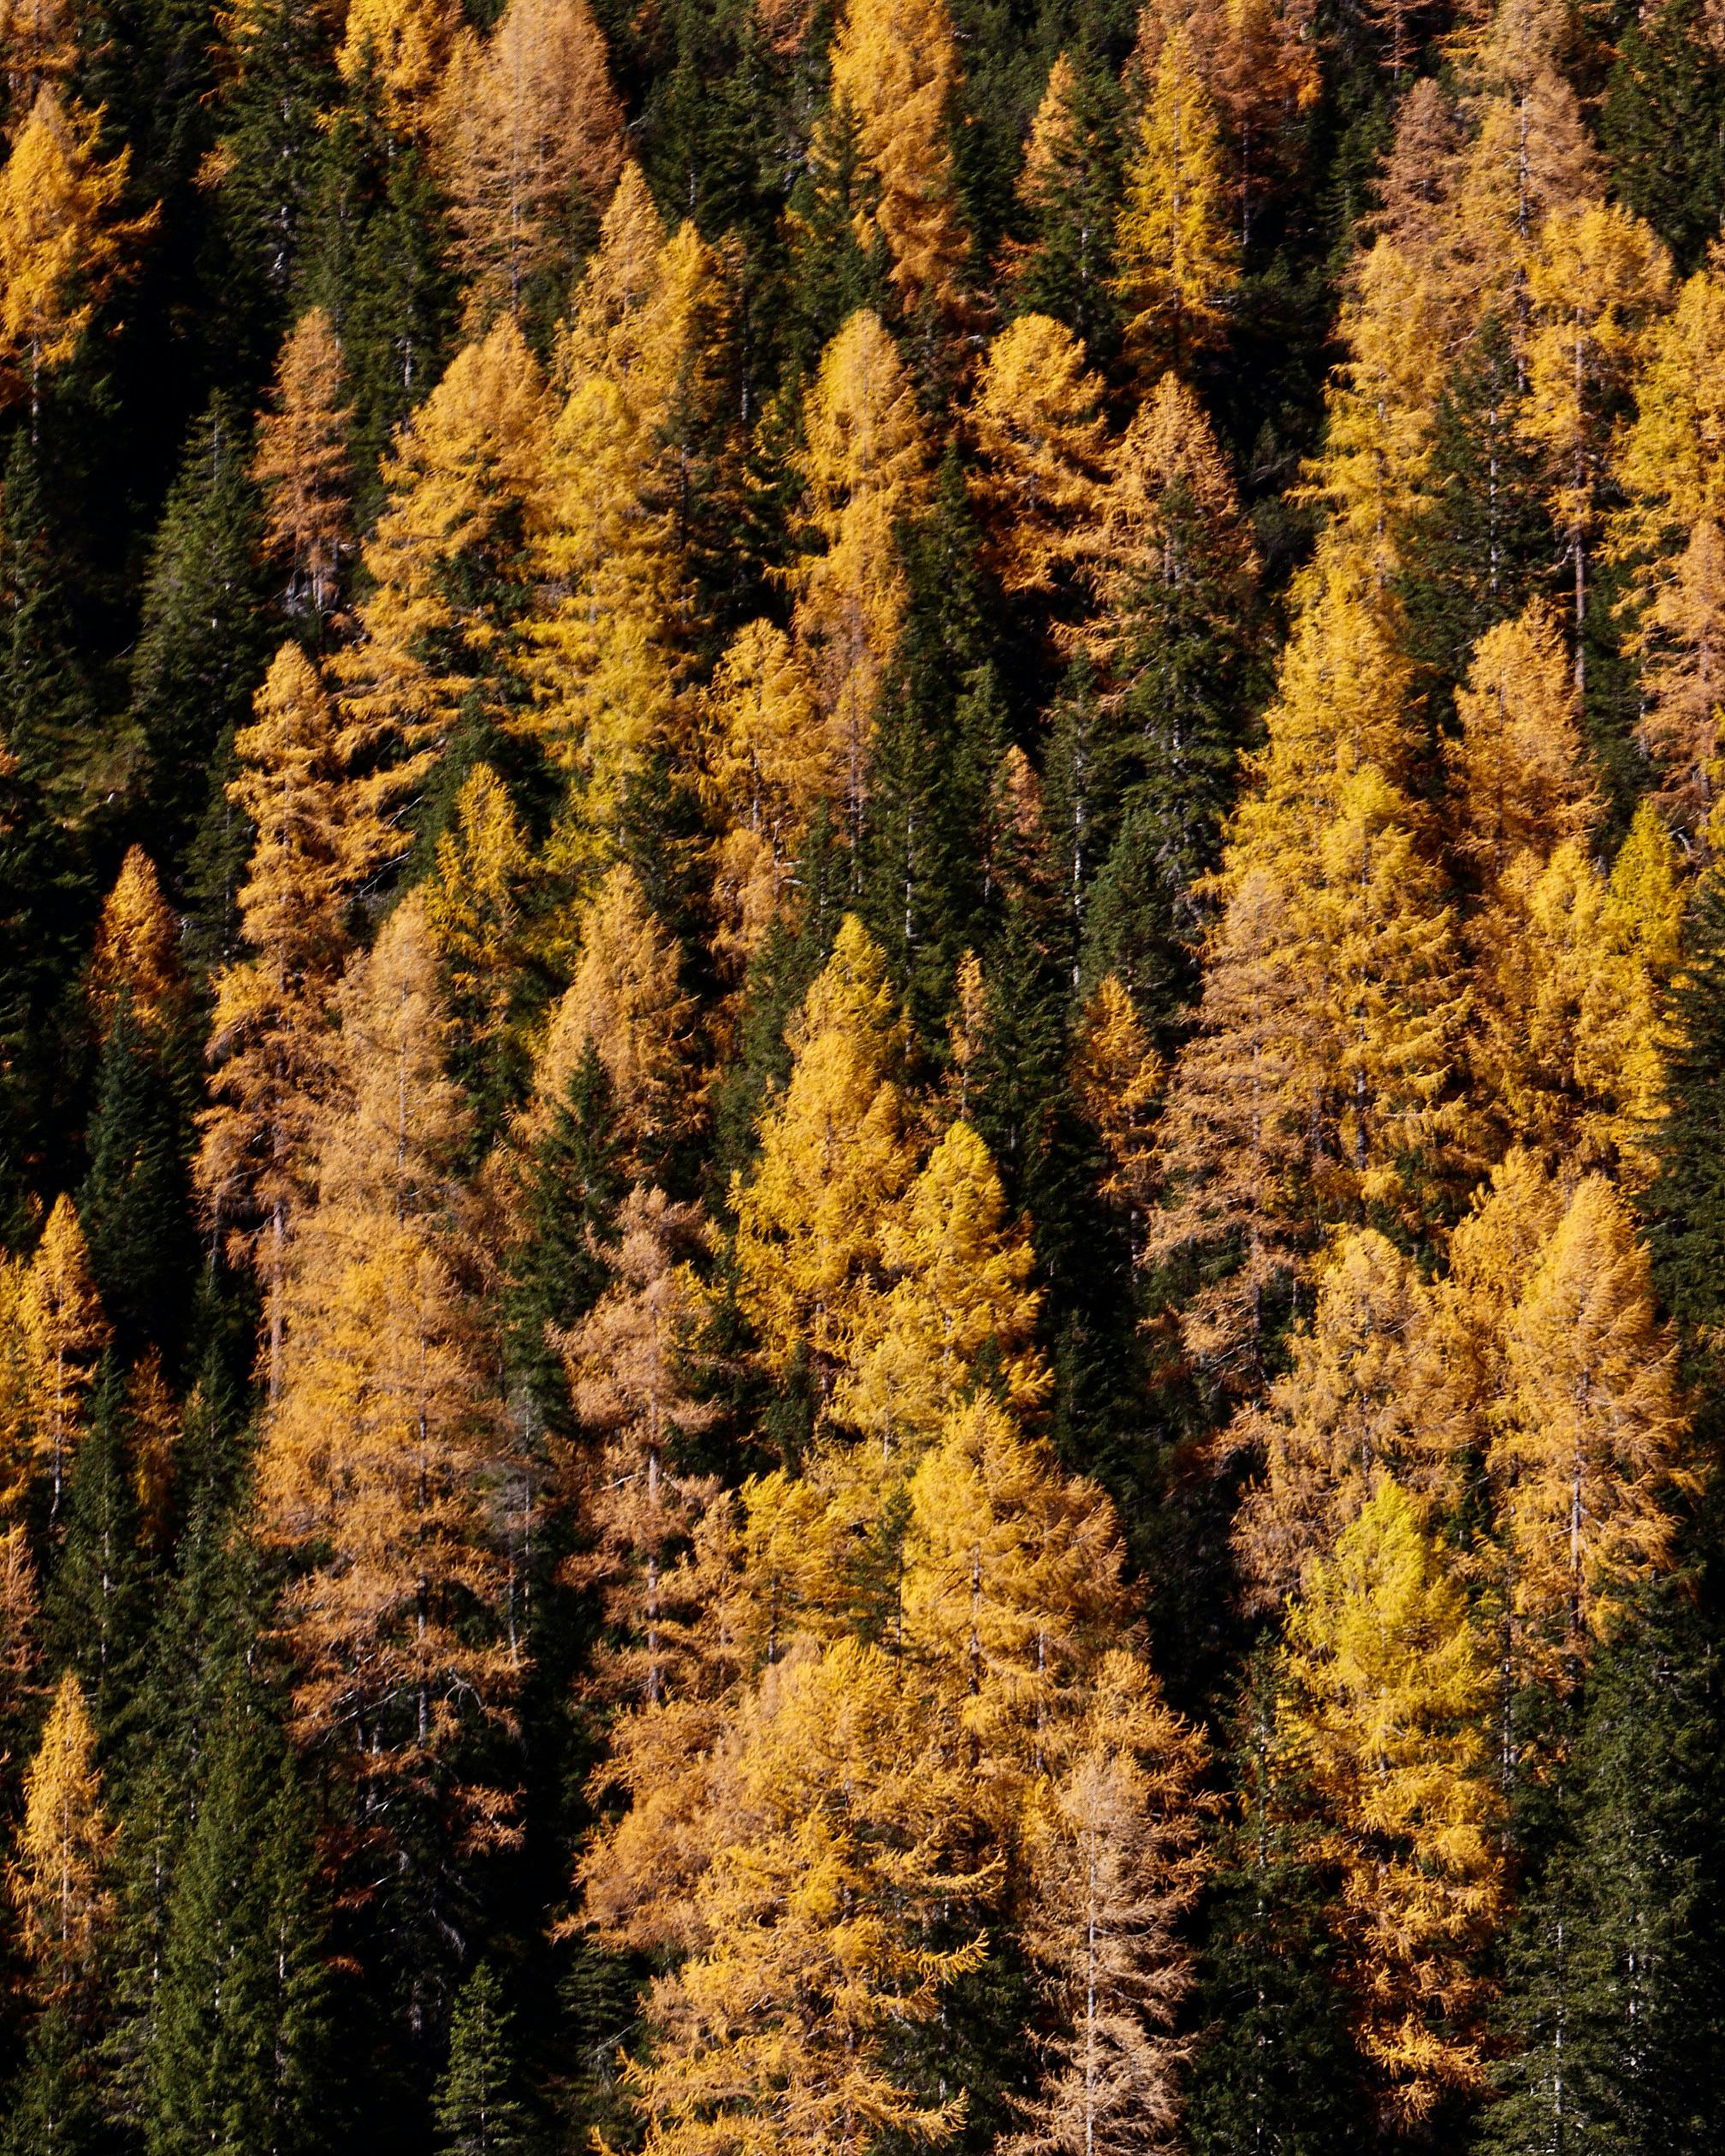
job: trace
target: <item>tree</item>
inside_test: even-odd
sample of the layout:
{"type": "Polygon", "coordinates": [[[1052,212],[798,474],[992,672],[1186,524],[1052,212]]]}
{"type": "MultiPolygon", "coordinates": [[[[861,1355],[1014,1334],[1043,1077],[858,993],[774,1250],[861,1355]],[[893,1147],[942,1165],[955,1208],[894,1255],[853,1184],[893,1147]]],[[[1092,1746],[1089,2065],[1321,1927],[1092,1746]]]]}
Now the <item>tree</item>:
{"type": "Polygon", "coordinates": [[[554,1010],[538,1058],[530,1121],[540,1129],[564,1099],[591,1045],[605,1074],[621,1166],[635,1180],[656,1173],[692,1126],[698,1111],[691,1095],[695,1055],[691,1028],[696,1003],[681,987],[682,953],[647,906],[634,871],[621,864],[613,868],[583,908],[576,922],[578,953],[573,978],[554,1010]]]}
{"type": "Polygon", "coordinates": [[[1564,841],[1586,837],[1600,809],[1590,778],[1567,658],[1551,612],[1537,600],[1520,616],[1490,630],[1476,647],[1466,685],[1455,697],[1460,732],[1443,744],[1457,833],[1456,850],[1489,891],[1524,851],[1546,861],[1564,841]]]}
{"type": "Polygon", "coordinates": [[[874,314],[861,311],[851,317],[823,354],[804,408],[804,448],[800,459],[809,526],[822,549],[799,560],[790,575],[796,598],[794,631],[813,670],[821,708],[845,746],[845,799],[853,835],[866,797],[868,752],[881,682],[897,649],[910,593],[897,545],[899,530],[927,505],[928,448],[912,388],[892,341],[874,314]]]}
{"type": "Polygon", "coordinates": [[[1028,1240],[1008,1227],[1004,1192],[986,1147],[968,1122],[954,1122],[931,1155],[880,1236],[880,1257],[888,1284],[881,1299],[862,1317],[849,1371],[836,1389],[832,1408],[836,1419],[865,1432],[886,1449],[928,1440],[953,1407],[974,1389],[996,1395],[1019,1413],[1034,1413],[1046,1400],[1052,1382],[1033,1342],[1042,1295],[1031,1283],[1034,1261],[1028,1240]]]}
{"type": "Polygon", "coordinates": [[[1686,1347],[1703,1342],[1711,1352],[1722,1311],[1720,1259],[1725,1250],[1725,1176],[1710,1134],[1722,1108],[1722,1054],[1725,1054],[1725,883],[1716,861],[1708,862],[1692,885],[1685,926],[1684,956],[1663,1002],[1669,1037],[1661,1071],[1658,1118],[1651,1141],[1657,1169],[1647,1196],[1651,1251],[1661,1297],[1681,1325],[1686,1347]]]}
{"type": "Polygon", "coordinates": [[[765,2156],[785,2156],[896,2129],[939,2147],[963,2121],[963,2097],[922,2098],[894,2068],[892,2036],[937,2014],[943,1991],[981,1959],[980,1940],[935,1946],[924,1942],[940,1904],[965,1886],[954,1832],[959,1798],[953,1774],[929,1749],[889,1656],[878,1649],[842,1640],[823,1650],[800,1650],[774,1667],[741,1711],[720,1814],[726,1824],[695,1891],[690,1958],[654,1983],[647,2002],[648,2053],[625,2068],[625,2086],[645,2123],[651,2156],[685,2156],[723,2133],[750,2135],[765,2156]]]}
{"type": "Polygon", "coordinates": [[[217,398],[193,426],[179,471],[150,547],[139,638],[131,655],[130,720],[143,761],[145,792],[160,859],[176,864],[209,796],[210,768],[227,729],[242,725],[264,666],[267,647],[258,555],[259,502],[251,478],[244,427],[230,404],[217,398]]]}
{"type": "Polygon", "coordinates": [[[259,416],[252,476],[264,498],[264,545],[288,577],[287,603],[289,612],[307,613],[313,643],[320,642],[338,605],[343,557],[351,550],[351,462],[348,435],[353,412],[345,402],[344,361],[341,344],[327,311],[314,306],[302,316],[282,346],[269,407],[259,416]]]}
{"type": "Polygon", "coordinates": [[[457,1037],[455,1069],[477,1113],[483,1134],[494,1128],[517,1092],[512,1006],[522,970],[524,934],[519,896],[528,876],[529,844],[507,789],[489,763],[479,763],[471,772],[455,801],[451,825],[437,839],[433,876],[426,886],[426,921],[443,967],[448,1008],[457,1037]]]}
{"type": "Polygon", "coordinates": [[[465,714],[496,724],[508,710],[507,638],[527,595],[526,538],[531,505],[543,480],[549,415],[542,374],[516,323],[506,317],[482,341],[464,347],[399,435],[382,473],[389,500],[361,554],[370,595],[357,612],[358,638],[336,660],[343,719],[380,799],[400,818],[418,802],[465,714]]]}
{"type": "Polygon", "coordinates": [[[257,2148],[296,2156],[317,2146],[319,2115],[328,2103],[329,1979],[322,1955],[323,1921],[307,1811],[288,1751],[260,1699],[236,1683],[224,1697],[202,1762],[195,1819],[178,1854],[168,1903],[157,1999],[145,2065],[145,2146],[151,2156],[170,2156],[195,2141],[225,2149],[257,2148]]]}
{"type": "Polygon", "coordinates": [[[1279,1733],[1313,1789],[1317,1846],[1337,1875],[1336,1922],[1364,2050],[1390,2118],[1414,2123],[1430,2116],[1447,2097],[1479,2090],[1485,2077],[1479,2018],[1485,1993],[1473,1961],[1497,1920],[1503,1893],[1497,1817],[1479,1726],[1488,1678],[1463,1598],[1446,1577],[1408,1496],[1387,1477],[1291,1607],[1286,1625],[1288,1694],[1279,1733]]]}
{"type": "Polygon", "coordinates": [[[876,223],[891,255],[891,278],[906,316],[954,316],[962,305],[966,238],[960,222],[949,131],[957,97],[959,74],[953,27],[942,0],[849,0],[833,45],[831,82],[834,100],[855,122],[861,158],[875,183],[873,200],[857,219],[857,240],[866,250],[876,223]]]}
{"type": "Polygon", "coordinates": [[[29,115],[41,90],[49,84],[62,85],[72,73],[78,59],[76,11],[70,0],[6,0],[0,10],[0,39],[7,54],[5,103],[9,135],[29,115]]]}
{"type": "Polygon", "coordinates": [[[1573,563],[1574,662],[1578,690],[1585,685],[1590,547],[1598,527],[1600,485],[1607,464],[1614,408],[1634,366],[1645,324],[1670,304],[1670,269],[1664,250],[1651,233],[1624,209],[1597,205],[1554,213],[1544,226],[1528,269],[1528,290],[1535,312],[1527,349],[1529,433],[1550,455],[1553,520],[1568,543],[1573,563]]]}
{"type": "Polygon", "coordinates": [[[762,1121],[760,1158],[751,1175],[732,1181],[738,1304],[759,1332],[766,1365],[780,1377],[807,1359],[826,1390],[851,1356],[879,1274],[885,1214],[909,1183],[914,1170],[900,1081],[904,1032],[878,950],[854,916],[845,916],[830,958],[786,1033],[794,1061],[782,1097],[770,1103],[762,1121]]]}
{"type": "Polygon", "coordinates": [[[692,1395],[687,1371],[701,1304],[683,1257],[699,1233],[698,1209],[672,1203],[661,1190],[637,1186],[619,1208],[609,1284],[579,1324],[554,1340],[565,1359],[574,1416],[602,1444],[572,1462],[581,1531],[588,1546],[567,1567],[578,1584],[596,1589],[608,1638],[595,1657],[594,1685],[608,1701],[656,1707],[678,1691],[690,1651],[691,1611],[683,1605],[673,1564],[718,1491],[717,1482],[689,1471],[691,1448],[717,1419],[717,1410],[692,1395]]]}
{"type": "Polygon", "coordinates": [[[0,173],[0,368],[9,379],[10,394],[28,399],[33,441],[38,428],[45,378],[69,363],[125,267],[127,252],[148,231],[152,218],[125,220],[116,214],[127,192],[130,152],[104,162],[98,153],[101,116],[85,114],[44,84],[0,173]]]}
{"type": "Polygon", "coordinates": [[[1189,36],[1183,25],[1166,36],[1126,163],[1123,202],[1116,230],[1118,284],[1126,317],[1124,341],[1147,380],[1169,368],[1183,372],[1194,355],[1217,343],[1225,332],[1227,306],[1240,278],[1237,243],[1225,217],[1218,127],[1213,105],[1196,73],[1189,36]]]}
{"type": "Polygon", "coordinates": [[[1141,1661],[1119,1649],[1105,1656],[1096,1673],[1096,1692],[1070,1761],[1034,1804],[1030,1817],[1032,1903],[1025,1938],[1061,2016],[1046,2048],[1052,2069],[1042,2094],[1029,2106],[1030,2129],[1007,2144],[1016,2152],[1077,2156],[1172,2147],[1181,2111],[1178,2072],[1189,2049],[1171,2030],[1191,1981],[1190,1959],[1179,1934],[1180,1920],[1195,1899],[1205,1866],[1198,1847],[1194,1783],[1204,1762],[1201,1744],[1165,1706],[1141,1661]]]}
{"type": "Polygon", "coordinates": [[[21,1921],[22,1941],[35,1969],[37,1987],[44,1999],[60,1999],[90,1979],[98,1940],[112,1908],[106,1873],[113,1837],[101,1808],[102,1776],[95,1762],[95,1734],[77,1679],[67,1672],[56,1689],[37,1750],[25,1779],[25,1800],[15,1859],[9,1868],[9,1884],[21,1921]]]}
{"type": "Polygon", "coordinates": [[[1317,1563],[1329,1561],[1342,1534],[1389,1477],[1430,1514],[1454,1494],[1460,1433],[1444,1413],[1434,1335],[1433,1298],[1413,1266],[1381,1234],[1367,1229],[1339,1239],[1319,1277],[1313,1318],[1293,1336],[1289,1368],[1272,1384],[1265,1401],[1243,1408],[1229,1427],[1224,1442],[1262,1457],[1262,1468],[1242,1497],[1232,1534],[1254,1608],[1275,1609],[1301,1587],[1317,1563]]]}
{"type": "Polygon", "coordinates": [[[166,900],[153,862],[140,846],[129,846],[111,891],[104,902],[86,979],[86,994],[98,1028],[104,1030],[113,1023],[123,999],[128,1005],[132,1017],[161,1045],[169,1044],[186,1016],[187,987],[179,956],[180,925],[166,900]]]}
{"type": "Polygon", "coordinates": [[[449,1041],[421,898],[412,894],[397,906],[372,952],[351,968],[341,990],[341,1090],[321,1120],[317,1207],[302,1226],[288,1282],[282,1383],[265,1424],[257,1474],[258,1531],[288,1563],[276,1624],[292,1672],[293,1736],[351,1786],[355,1890],[375,1892],[380,1849],[407,1899],[402,1922],[430,1927],[461,1857],[511,1839],[511,1800],[472,1756],[480,1737],[511,1727],[515,1664],[495,1632],[505,1568],[493,1534],[491,1490],[505,1459],[499,1406],[488,1385],[453,1203],[453,1174],[465,1139],[463,1114],[446,1069],[449,1041]]]}
{"type": "Polygon", "coordinates": [[[1111,357],[1117,337],[1114,234],[1119,204],[1117,91],[1106,71],[1062,52],[1055,60],[1034,114],[1015,191],[1032,228],[1032,236],[1011,264],[1015,299],[1064,323],[1097,360],[1111,357]]]}
{"type": "Polygon", "coordinates": [[[716,667],[708,701],[711,734],[702,775],[703,794],[713,808],[720,834],[714,849],[715,894],[723,910],[714,948],[731,970],[750,959],[788,909],[797,863],[814,813],[839,797],[844,743],[817,709],[813,684],[796,646],[774,623],[762,619],[749,624],[732,640],[716,667]]]}
{"type": "Polygon", "coordinates": [[[312,1194],[314,1119],[334,1088],[327,1008],[348,945],[344,914],[347,891],[377,851],[362,816],[348,821],[355,805],[335,713],[317,671],[294,644],[280,651],[255,702],[253,723],[235,739],[241,767],[230,791],[258,832],[239,903],[250,955],[219,974],[210,1043],[210,1103],[203,1112],[195,1179],[206,1217],[232,1255],[256,1267],[265,1299],[268,1382],[272,1399],[280,1387],[288,1259],[293,1230],[312,1194]]]}
{"type": "Polygon", "coordinates": [[[1608,1633],[1636,1584],[1668,1564],[1677,1526],[1675,1504],[1699,1483],[1682,1456],[1686,1425],[1675,1393],[1675,1343],[1655,1318],[1649,1260],[1624,1200],[1602,1176],[1582,1180],[1509,1319],[1506,1334],[1508,1390],[1486,1464],[1498,1496],[1509,1620],[1526,1673],[1557,1689],[1574,1690],[1596,1640],[1608,1633]]]}
{"type": "Polygon", "coordinates": [[[28,1379],[26,1405],[28,1450],[33,1466],[47,1473],[50,1485],[50,1519],[57,1519],[65,1478],[86,1430],[87,1406],[98,1363],[109,1338],[109,1330],[91,1277],[87,1247],[74,1204],[63,1193],[56,1201],[24,1279],[19,1306],[28,1379]]]}
{"type": "Polygon", "coordinates": [[[522,722],[572,789],[557,845],[572,873],[589,872],[615,852],[614,831],[627,789],[655,755],[679,749],[686,597],[678,541],[691,491],[690,461],[679,453],[679,405],[702,406],[711,387],[702,379],[717,299],[714,258],[690,224],[668,237],[636,164],[625,164],[578,289],[573,316],[559,349],[558,374],[566,393],[552,420],[533,560],[550,593],[530,628],[522,665],[533,701],[522,722]]]}
{"type": "Polygon", "coordinates": [[[459,13],[451,0],[356,0],[347,14],[343,36],[335,57],[338,70],[352,91],[364,86],[374,88],[390,128],[406,136],[423,132],[430,127],[435,97],[448,62],[459,13]]]}
{"type": "Polygon", "coordinates": [[[439,2147],[453,2156],[523,2156],[530,2146],[525,2108],[517,2095],[515,2064],[512,2048],[513,2017],[503,2003],[502,1987],[489,1962],[477,1962],[456,2000],[450,2024],[448,2062],[434,2097],[439,2147]]]}
{"type": "Polygon", "coordinates": [[[482,331],[499,308],[536,312],[566,280],[581,234],[578,219],[596,224],[625,163],[624,114],[611,82],[604,39],[587,0],[512,0],[487,39],[468,30],[456,42],[442,90],[438,118],[439,147],[459,240],[457,260],[465,288],[465,320],[471,333],[482,331]]]}
{"type": "Polygon", "coordinates": [[[1082,347],[1070,332],[1043,315],[1021,315],[992,341],[973,401],[970,424],[983,468],[972,483],[973,497],[993,533],[993,566],[1007,592],[1050,592],[1076,558],[1082,538],[1097,520],[1108,462],[1107,426],[1101,412],[1101,384],[1084,365],[1082,347]]]}

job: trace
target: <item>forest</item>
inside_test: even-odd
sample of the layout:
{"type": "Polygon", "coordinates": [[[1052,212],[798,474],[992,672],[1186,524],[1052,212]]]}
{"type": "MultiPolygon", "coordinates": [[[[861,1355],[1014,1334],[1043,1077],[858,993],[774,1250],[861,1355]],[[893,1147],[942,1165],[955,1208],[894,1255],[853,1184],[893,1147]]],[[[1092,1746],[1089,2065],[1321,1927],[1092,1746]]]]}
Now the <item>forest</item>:
{"type": "Polygon", "coordinates": [[[1713,2156],[1725,2088],[1725,9],[1702,0],[0,0],[0,2156],[1713,2156]]]}

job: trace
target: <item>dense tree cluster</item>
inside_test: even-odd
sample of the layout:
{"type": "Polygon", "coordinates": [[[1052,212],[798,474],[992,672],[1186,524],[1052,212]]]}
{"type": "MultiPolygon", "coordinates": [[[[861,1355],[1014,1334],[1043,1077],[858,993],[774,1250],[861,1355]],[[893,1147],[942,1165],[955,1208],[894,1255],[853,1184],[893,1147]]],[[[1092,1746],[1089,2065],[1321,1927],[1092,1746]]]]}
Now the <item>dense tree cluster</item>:
{"type": "Polygon", "coordinates": [[[0,0],[0,2151],[69,2156],[631,2150],[655,2156],[1704,2153],[1725,2097],[1717,1443],[1725,1427],[1725,41],[1708,8],[1313,0],[0,0]]]}

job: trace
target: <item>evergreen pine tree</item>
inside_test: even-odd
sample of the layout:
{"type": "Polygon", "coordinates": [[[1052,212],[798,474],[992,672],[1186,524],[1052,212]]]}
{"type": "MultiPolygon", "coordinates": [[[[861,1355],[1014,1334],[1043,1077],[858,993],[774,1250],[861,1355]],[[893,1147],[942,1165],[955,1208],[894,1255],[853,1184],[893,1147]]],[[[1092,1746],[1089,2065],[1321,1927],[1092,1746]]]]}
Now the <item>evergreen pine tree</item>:
{"type": "Polygon", "coordinates": [[[144,790],[157,857],[175,865],[208,800],[210,767],[227,726],[243,723],[264,666],[268,636],[259,566],[259,505],[250,472],[248,431],[230,403],[218,398],[195,424],[151,544],[144,585],[142,621],[132,661],[130,718],[144,760],[144,790]]]}
{"type": "Polygon", "coordinates": [[[44,1595],[45,1638],[56,1666],[74,1672],[104,1739],[118,1735],[139,1680],[146,1620],[147,1570],[139,1542],[137,1498],[129,1451],[124,1386],[119,1366],[112,1356],[105,1359],[95,1388],[90,1432],[78,1450],[66,1492],[64,1536],[44,1595]]]}
{"type": "Polygon", "coordinates": [[[1666,0],[1625,26],[1600,111],[1600,133],[1620,197],[1659,233],[1684,272],[1695,267],[1710,242],[1716,239],[1725,205],[1725,85],[1722,85],[1717,29],[1703,0],[1666,0]]]}
{"type": "Polygon", "coordinates": [[[530,2145],[525,2107],[519,2098],[513,2044],[513,2017],[505,2005],[502,1984],[489,1963],[477,1963],[458,1995],[451,2019],[448,2064],[434,2097],[438,2148],[448,2156],[524,2156],[530,2145]]]}

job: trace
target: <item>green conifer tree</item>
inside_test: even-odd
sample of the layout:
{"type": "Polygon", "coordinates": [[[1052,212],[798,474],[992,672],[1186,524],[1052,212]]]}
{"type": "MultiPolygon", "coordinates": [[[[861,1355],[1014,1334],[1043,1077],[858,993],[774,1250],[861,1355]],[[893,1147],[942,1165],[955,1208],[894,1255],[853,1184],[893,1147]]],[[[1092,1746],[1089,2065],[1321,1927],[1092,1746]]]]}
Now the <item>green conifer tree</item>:
{"type": "Polygon", "coordinates": [[[505,2004],[502,1984],[489,1962],[477,1963],[457,1997],[451,2021],[448,2064],[433,2100],[439,2149],[450,2156],[523,2156],[529,2145],[525,2111],[517,2092],[517,2075],[513,2050],[513,2017],[505,2004]]]}

